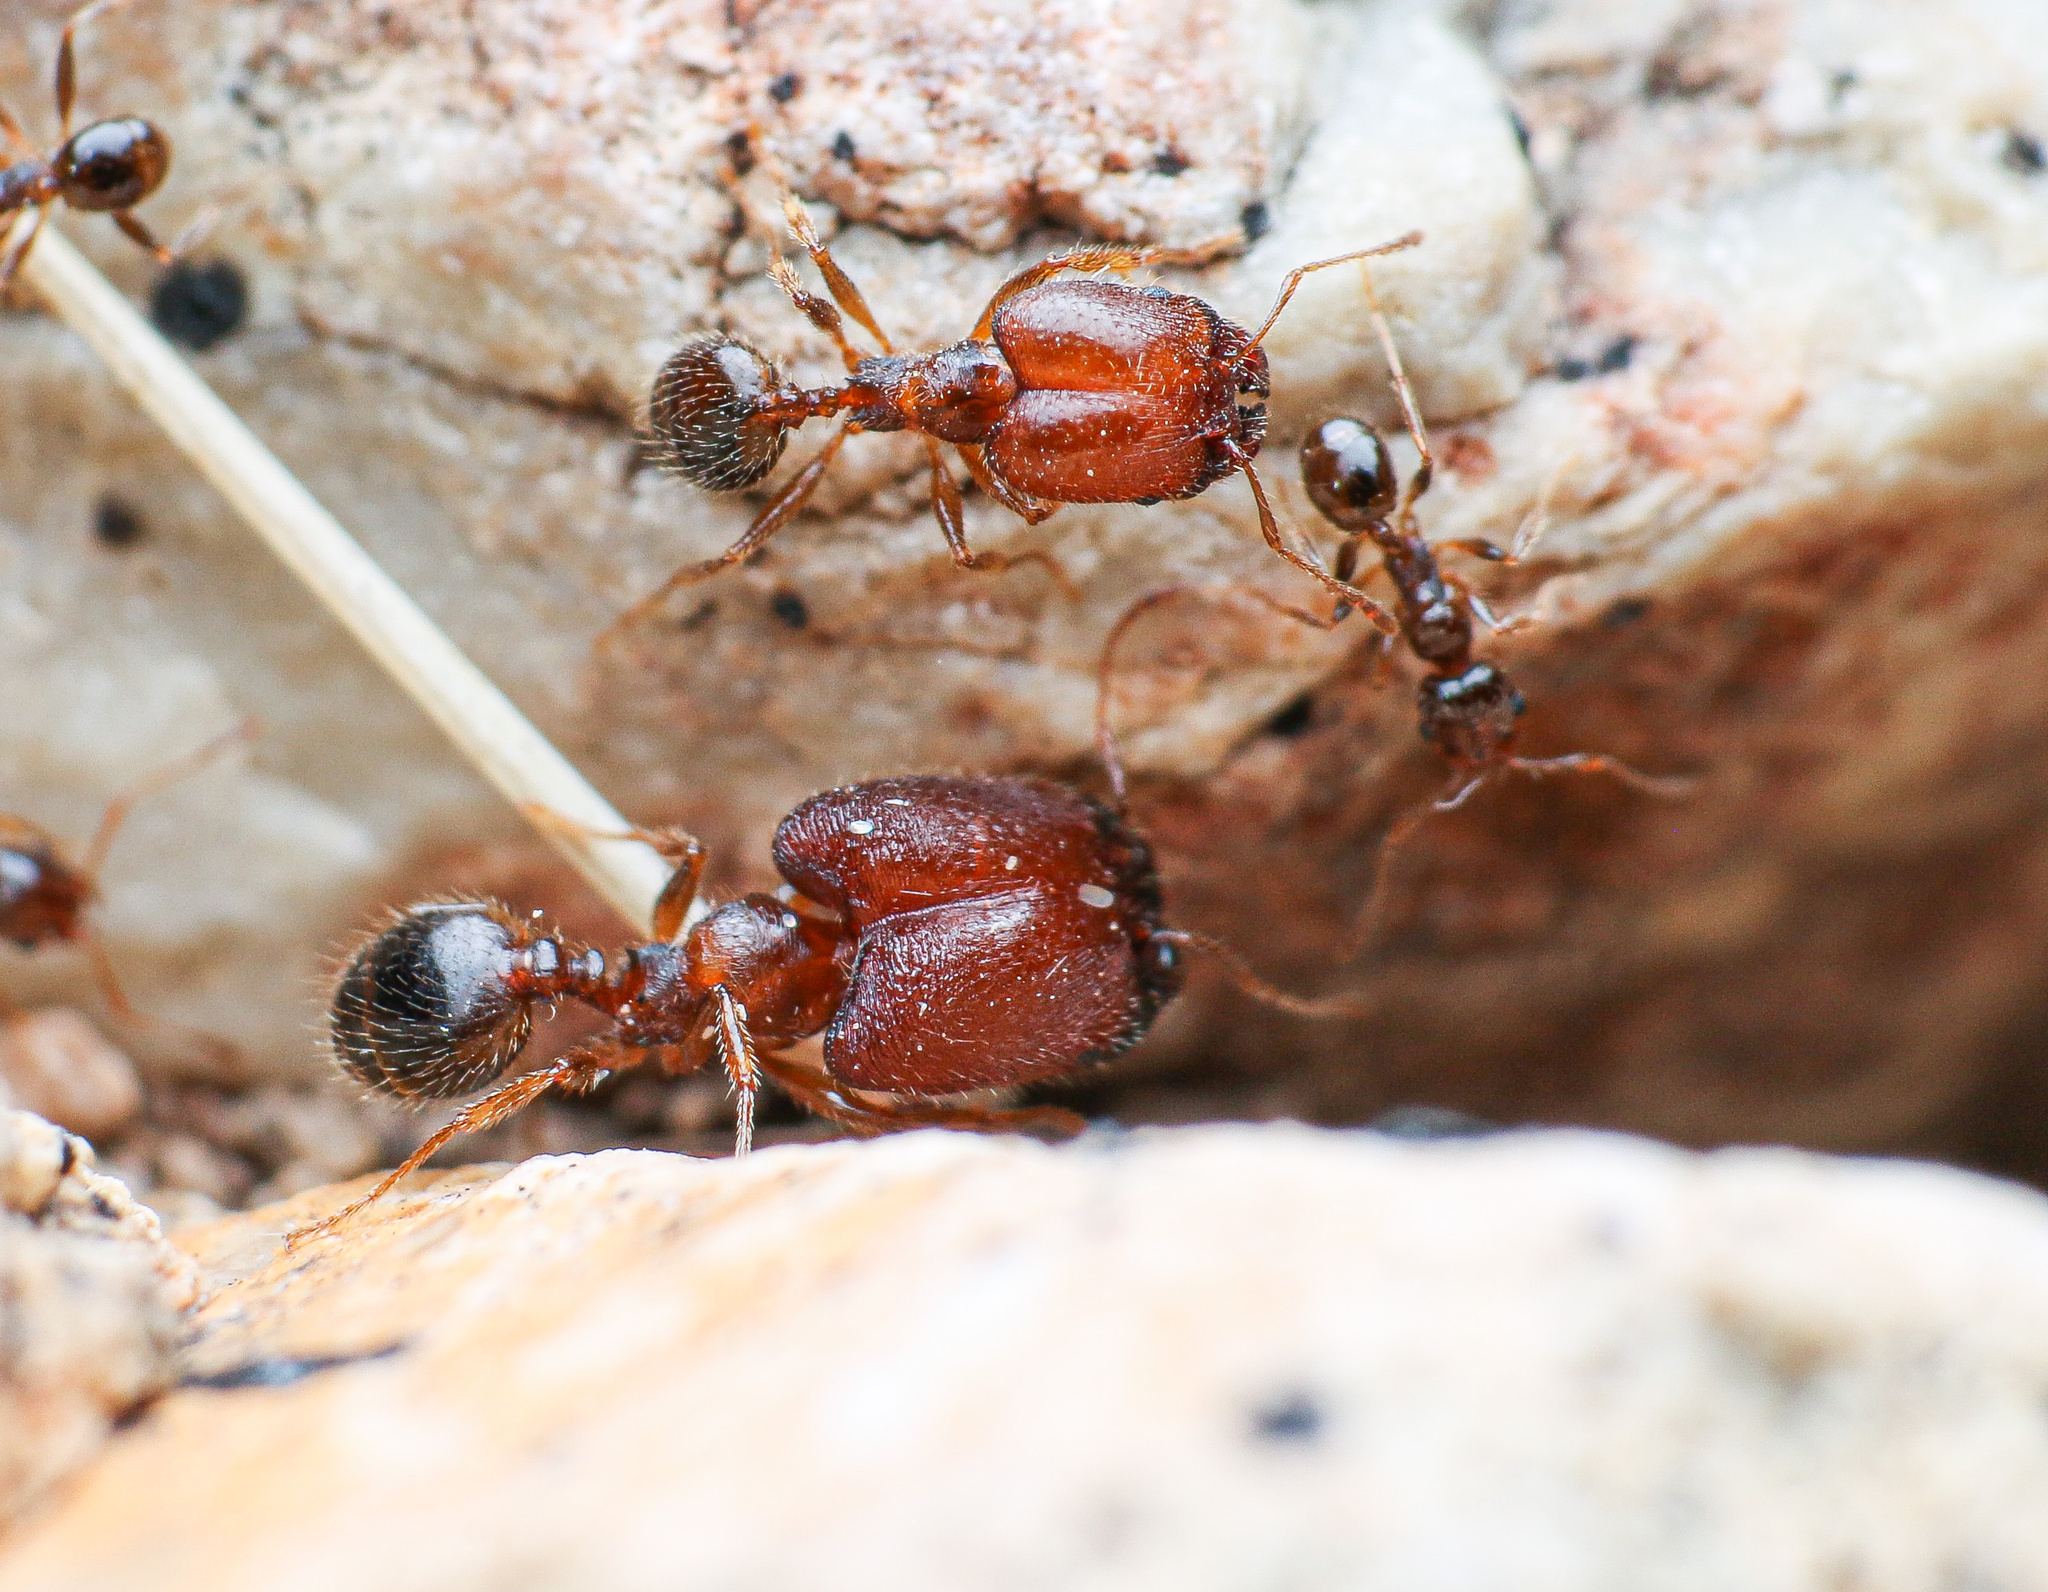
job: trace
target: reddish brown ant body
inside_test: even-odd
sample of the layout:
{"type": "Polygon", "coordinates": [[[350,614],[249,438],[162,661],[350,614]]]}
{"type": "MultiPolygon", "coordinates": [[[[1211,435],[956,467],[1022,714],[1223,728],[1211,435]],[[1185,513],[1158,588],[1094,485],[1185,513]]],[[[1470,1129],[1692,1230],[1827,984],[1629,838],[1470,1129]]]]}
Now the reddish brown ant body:
{"type": "Polygon", "coordinates": [[[980,490],[1029,523],[1040,523],[1064,503],[1149,503],[1193,497],[1233,473],[1243,472],[1253,493],[1267,544],[1342,600],[1359,601],[1360,593],[1284,541],[1252,462],[1264,442],[1269,377],[1262,343],[1302,279],[1312,271],[1413,246],[1419,233],[1290,271],[1265,322],[1253,335],[1193,296],[1118,282],[1067,279],[1065,273],[1127,272],[1150,262],[1196,260],[1197,253],[1121,245],[1088,245],[1061,252],[1016,273],[996,290],[967,339],[934,352],[899,354],[786,187],[783,206],[790,230],[817,267],[832,301],[808,293],[779,255],[770,272],[796,309],[837,344],[849,376],[840,386],[811,389],[785,385],[765,357],[726,333],[695,338],[669,359],[652,388],[648,421],[662,463],[702,488],[725,492],[753,485],[774,468],[791,430],[812,418],[839,417],[840,427],[722,555],[678,570],[606,631],[606,640],[654,611],[674,591],[751,557],[800,510],[849,435],[907,430],[922,437],[928,454],[932,508],[954,561],[961,568],[998,571],[1027,560],[1042,563],[1065,585],[1057,565],[1041,554],[1010,556],[972,550],[966,539],[960,490],[943,453],[954,447],[980,490]],[[846,335],[842,310],[877,340],[881,354],[863,357],[846,335]]]}
{"type": "Polygon", "coordinates": [[[864,1135],[917,1125],[1075,1132],[1082,1119],[1054,1107],[1002,1111],[930,1098],[1059,1077],[1110,1059],[1135,1043],[1181,986],[1185,949],[1210,950],[1242,988],[1280,1007],[1310,1016],[1351,1009],[1349,1002],[1301,1001],[1261,984],[1232,954],[1200,936],[1163,927],[1160,888],[1147,844],[1118,814],[1061,783],[1017,777],[923,776],[879,780],[829,791],[803,802],[777,827],[772,854],[787,887],[726,902],[683,931],[705,862],[700,844],[680,831],[635,832],[677,865],[653,915],[656,939],[607,956],[532,930],[495,905],[470,901],[424,904],[404,912],[352,956],[336,984],[329,1031],[342,1068],[378,1091],[417,1100],[461,1097],[503,1076],[527,1040],[535,1004],[575,999],[605,1014],[612,1027],[550,1065],[514,1079],[467,1107],[362,1199],[320,1225],[332,1226],[384,1193],[456,1135],[492,1126],[552,1088],[576,1093],[651,1059],[678,1075],[720,1059],[738,1097],[737,1151],[751,1146],[754,1098],[764,1077],[809,1110],[864,1135]],[[823,1034],[822,1068],[782,1055],[793,1043],[823,1034]]]}
{"type": "Polygon", "coordinates": [[[87,21],[129,0],[93,0],[73,15],[63,32],[56,65],[55,96],[62,140],[55,152],[45,159],[13,116],[0,105],[0,133],[26,158],[0,171],[0,225],[23,209],[32,212],[0,263],[0,293],[4,291],[33,244],[49,207],[59,201],[80,212],[109,214],[124,233],[166,265],[175,257],[132,213],[132,208],[154,193],[166,177],[171,159],[170,141],[156,126],[138,117],[99,120],[74,133],[71,127],[75,98],[75,34],[87,21]]]}
{"type": "MultiPolygon", "coordinates": [[[[98,876],[114,840],[135,805],[202,768],[229,747],[250,737],[254,726],[245,723],[161,767],[108,805],[81,860],[74,861],[45,829],[24,818],[0,813],[0,938],[29,951],[56,944],[78,944],[88,953],[104,1000],[118,1019],[135,1026],[164,1026],[160,1020],[145,1016],[128,1001],[117,976],[112,958],[89,923],[88,912],[98,896],[98,876]]],[[[221,1042],[200,1035],[210,1047],[221,1042]]]]}

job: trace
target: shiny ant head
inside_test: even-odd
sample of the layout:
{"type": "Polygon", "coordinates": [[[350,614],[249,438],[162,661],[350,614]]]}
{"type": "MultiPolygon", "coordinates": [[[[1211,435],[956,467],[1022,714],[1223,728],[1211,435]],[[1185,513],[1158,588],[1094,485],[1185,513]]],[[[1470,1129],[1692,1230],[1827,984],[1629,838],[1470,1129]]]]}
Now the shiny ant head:
{"type": "Polygon", "coordinates": [[[1421,737],[1438,744],[1449,759],[1458,764],[1474,765],[1486,763],[1507,747],[1526,704],[1523,697],[1502,672],[1490,663],[1478,662],[1456,675],[1431,675],[1419,687],[1421,737]]]}
{"type": "Polygon", "coordinates": [[[1312,432],[1301,448],[1301,471],[1306,492],[1319,511],[1342,529],[1356,531],[1387,520],[1396,507],[1397,483],[1387,448],[1377,433],[1355,419],[1338,418],[1325,421],[1312,432]]]}
{"type": "Polygon", "coordinates": [[[762,480],[774,466],[785,447],[787,428],[783,422],[763,415],[764,401],[780,384],[776,370],[761,354],[723,333],[693,339],[669,358],[657,378],[650,401],[649,424],[659,445],[660,461],[696,485],[714,491],[738,490],[762,480]]]}
{"type": "Polygon", "coordinates": [[[45,944],[76,938],[80,932],[82,915],[93,894],[91,881],[61,858],[53,842],[23,821],[0,818],[0,936],[26,950],[45,944]]]}
{"type": "Polygon", "coordinates": [[[413,1099],[446,1099],[469,1094],[504,1073],[523,1047],[532,1026],[529,981],[536,953],[553,942],[535,942],[503,909],[476,903],[442,903],[412,907],[354,953],[340,976],[331,1002],[330,1033],[335,1058],[351,1077],[379,1091],[413,1099]]]}
{"type": "Polygon", "coordinates": [[[149,122],[138,118],[120,118],[97,122],[77,132],[61,147],[51,165],[66,204],[81,212],[116,212],[130,209],[153,193],[163,182],[172,160],[169,139],[149,122]]]}

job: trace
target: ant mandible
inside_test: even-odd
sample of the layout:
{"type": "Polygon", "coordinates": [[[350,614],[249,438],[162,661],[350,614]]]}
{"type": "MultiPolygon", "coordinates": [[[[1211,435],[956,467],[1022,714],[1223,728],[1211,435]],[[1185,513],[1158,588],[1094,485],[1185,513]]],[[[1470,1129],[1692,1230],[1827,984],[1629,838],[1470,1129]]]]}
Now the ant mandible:
{"type": "MultiPolygon", "coordinates": [[[[247,721],[155,770],[108,805],[81,860],[73,861],[46,829],[22,817],[0,813],[0,938],[29,951],[51,944],[74,943],[85,949],[104,1000],[117,1019],[134,1027],[173,1026],[139,1012],[129,1001],[120,984],[112,958],[88,920],[87,912],[98,897],[99,873],[118,833],[135,806],[204,768],[232,746],[250,739],[255,727],[247,721]]],[[[198,1035],[211,1048],[221,1044],[210,1036],[198,1035]]],[[[12,1004],[0,995],[0,1010],[12,1004]]]]}
{"type": "Polygon", "coordinates": [[[1482,537],[1431,543],[1416,528],[1414,508],[1434,478],[1434,454],[1369,270],[1361,263],[1370,314],[1418,461],[1403,487],[1382,438],[1368,424],[1349,418],[1328,419],[1312,431],[1299,452],[1304,488],[1319,512],[1344,534],[1333,563],[1335,578],[1350,583],[1363,545],[1372,545],[1397,596],[1393,614],[1369,598],[1344,597],[1327,617],[1287,604],[1254,588],[1165,587],[1143,595],[1120,616],[1106,639],[1098,667],[1096,740],[1119,801],[1126,785],[1109,718],[1114,658],[1123,638],[1144,612],[1185,596],[1244,597],[1316,629],[1335,629],[1355,607],[1369,614],[1389,641],[1397,635],[1427,671],[1417,687],[1420,736],[1438,747],[1454,770],[1451,784],[1426,810],[1398,821],[1382,848],[1382,868],[1423,815],[1457,809],[1498,772],[1513,771],[1539,777],[1562,773],[1604,774],[1647,794],[1678,798],[1697,788],[1691,776],[1648,776],[1611,755],[1579,752],[1546,757],[1521,756],[1510,750],[1526,700],[1501,668],[1473,657],[1474,617],[1496,633],[1520,627],[1497,619],[1461,576],[1441,569],[1438,553],[1454,548],[1506,566],[1520,562],[1542,517],[1541,509],[1508,550],[1482,537]]]}
{"type": "Polygon", "coordinates": [[[676,866],[653,914],[654,939],[607,956],[537,931],[490,902],[423,903],[401,913],[348,959],[332,996],[330,1031],[335,1056],[348,1075],[378,1091],[414,1101],[463,1097],[503,1076],[528,1040],[535,1004],[576,999],[611,1019],[606,1033],[473,1102],[363,1197],[309,1231],[331,1228],[388,1191],[454,1137],[492,1126],[550,1090],[588,1092],[615,1071],[654,1061],[676,1076],[719,1059],[737,1096],[736,1154],[751,1148],[755,1098],[764,1077],[808,1110],[864,1136],[913,1125],[1071,1134],[1084,1122],[1061,1108],[994,1109],[931,1098],[1055,1078],[1110,1059],[1136,1042],[1181,987],[1185,950],[1206,950],[1246,992],[1286,1010],[1313,1017],[1356,1010],[1352,999],[1302,1000],[1264,984],[1225,946],[1163,925],[1161,890],[1147,842],[1116,812],[1062,783],[1022,777],[908,776],[842,787],[805,800],[778,825],[771,855],[787,886],[724,903],[683,932],[706,862],[702,845],[680,830],[631,831],[676,866]],[[786,1047],[823,1033],[822,1067],[791,1059],[786,1047]]]}
{"type": "Polygon", "coordinates": [[[1122,273],[1155,262],[1198,263],[1209,253],[1124,245],[1085,245],[1056,254],[1014,274],[996,290],[966,340],[929,353],[899,354],[777,170],[788,229],[816,265],[831,302],[806,291],[779,253],[769,271],[796,309],[838,346],[850,378],[835,388],[786,387],[767,358],[727,333],[693,339],[667,361],[652,388],[648,421],[663,464],[708,491],[733,491],[759,482],[777,464],[790,430],[813,418],[842,417],[839,428],[722,555],[678,570],[603,632],[600,647],[653,612],[675,591],[749,558],[800,511],[849,435],[907,430],[922,437],[928,457],[932,508],[956,565],[997,572],[1024,561],[1040,562],[1069,591],[1058,565],[1043,554],[976,553],[966,540],[961,493],[943,452],[953,446],[981,491],[1032,525],[1069,503],[1151,503],[1193,497],[1236,471],[1247,478],[1269,547],[1346,602],[1363,595],[1285,542],[1252,462],[1265,439],[1268,364],[1262,343],[1303,278],[1312,272],[1416,246],[1420,233],[1293,269],[1257,334],[1249,334],[1200,299],[1155,286],[1063,278],[1065,273],[1122,273]],[[883,352],[864,357],[847,337],[841,311],[872,335],[883,352]]]}
{"type": "Polygon", "coordinates": [[[45,159],[4,105],[0,107],[0,134],[27,158],[0,171],[0,220],[25,209],[31,212],[0,264],[0,292],[4,292],[33,245],[50,205],[60,201],[81,212],[108,213],[127,236],[167,265],[176,257],[130,211],[162,185],[172,159],[167,136],[146,120],[128,116],[97,121],[73,134],[71,127],[75,98],[74,36],[82,25],[130,0],[93,0],[74,14],[64,28],[56,63],[55,98],[63,142],[45,159]]]}

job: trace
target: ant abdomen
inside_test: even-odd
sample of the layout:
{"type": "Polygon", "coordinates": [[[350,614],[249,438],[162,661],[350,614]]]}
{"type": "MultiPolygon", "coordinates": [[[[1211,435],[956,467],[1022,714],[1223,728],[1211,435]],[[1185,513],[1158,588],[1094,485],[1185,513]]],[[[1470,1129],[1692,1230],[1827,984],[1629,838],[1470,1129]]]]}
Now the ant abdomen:
{"type": "Polygon", "coordinates": [[[783,421],[766,416],[764,400],[777,389],[779,378],[774,366],[755,350],[723,333],[693,339],[668,359],[657,378],[650,398],[649,421],[663,463],[699,487],[716,491],[733,491],[752,485],[767,475],[781,456],[788,432],[783,421]]]}
{"type": "Polygon", "coordinates": [[[333,997],[330,1030],[335,1057],[348,1075],[378,1091],[410,1099],[445,1099],[470,1094],[504,1073],[523,1048],[531,1028],[531,999],[518,975],[529,939],[504,910],[479,903],[441,903],[412,907],[355,952],[341,974],[333,997]]]}

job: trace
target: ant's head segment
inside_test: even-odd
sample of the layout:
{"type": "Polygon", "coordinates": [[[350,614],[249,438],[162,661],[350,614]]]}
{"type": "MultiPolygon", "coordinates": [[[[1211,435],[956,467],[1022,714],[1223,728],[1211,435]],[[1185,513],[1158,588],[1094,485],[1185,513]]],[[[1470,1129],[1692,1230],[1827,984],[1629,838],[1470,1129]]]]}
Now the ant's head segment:
{"type": "Polygon", "coordinates": [[[51,165],[68,206],[81,212],[115,212],[127,210],[151,195],[164,181],[172,159],[169,139],[149,122],[138,118],[120,118],[97,122],[77,132],[60,149],[51,165]]]}
{"type": "Polygon", "coordinates": [[[739,490],[762,480],[776,464],[786,443],[787,423],[768,412],[768,401],[779,385],[778,372],[761,354],[727,335],[713,334],[689,341],[666,362],[656,380],[650,400],[649,425],[657,442],[660,461],[698,486],[715,491],[739,490]]]}
{"type": "Polygon", "coordinates": [[[531,1030],[534,974],[551,969],[560,954],[552,941],[534,941],[503,909],[480,903],[439,903],[412,907],[354,953],[337,982],[331,1004],[330,1035],[335,1058],[350,1076],[380,1092],[417,1100],[454,1098],[471,1093],[505,1073],[523,1047],[531,1030]]]}
{"type": "Polygon", "coordinates": [[[1457,674],[1438,674],[1427,677],[1420,686],[1420,733],[1425,740],[1436,742],[1453,764],[1484,765],[1508,746],[1525,705],[1524,698],[1504,674],[1492,664],[1479,661],[1457,674]]]}
{"type": "Polygon", "coordinates": [[[23,822],[0,820],[0,936],[25,950],[78,937],[82,915],[93,894],[92,882],[60,856],[53,842],[23,822]]]}
{"type": "Polygon", "coordinates": [[[1394,471],[1385,443],[1376,432],[1353,418],[1336,418],[1323,422],[1310,435],[1301,448],[1301,468],[1305,489],[1318,510],[1339,528],[1356,532],[1385,521],[1394,513],[1398,492],[1394,471]]]}

